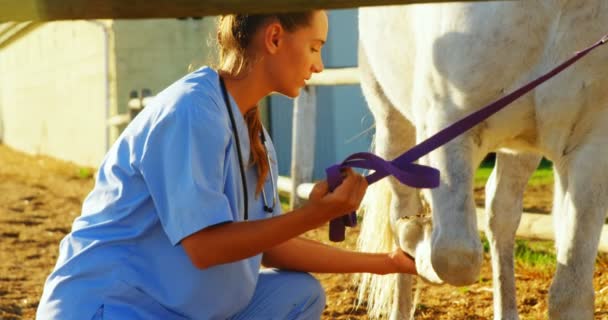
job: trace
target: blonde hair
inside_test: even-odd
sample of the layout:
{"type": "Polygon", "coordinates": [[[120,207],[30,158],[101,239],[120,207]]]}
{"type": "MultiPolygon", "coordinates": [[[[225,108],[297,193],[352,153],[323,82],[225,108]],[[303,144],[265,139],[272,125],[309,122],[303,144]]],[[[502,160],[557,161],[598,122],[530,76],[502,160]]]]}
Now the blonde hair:
{"type": "MultiPolygon", "coordinates": [[[[216,68],[220,74],[237,78],[247,73],[256,59],[251,49],[251,40],[259,29],[270,21],[278,21],[286,31],[293,32],[299,28],[310,25],[314,11],[278,14],[257,14],[253,15],[243,14],[232,14],[220,16],[217,22],[217,42],[219,50],[219,63],[216,68]]],[[[266,160],[266,151],[260,139],[263,130],[258,107],[257,106],[245,114],[244,118],[248,126],[248,131],[251,144],[251,164],[257,166],[258,178],[256,189],[256,197],[260,193],[270,169],[269,164],[266,160]]]]}

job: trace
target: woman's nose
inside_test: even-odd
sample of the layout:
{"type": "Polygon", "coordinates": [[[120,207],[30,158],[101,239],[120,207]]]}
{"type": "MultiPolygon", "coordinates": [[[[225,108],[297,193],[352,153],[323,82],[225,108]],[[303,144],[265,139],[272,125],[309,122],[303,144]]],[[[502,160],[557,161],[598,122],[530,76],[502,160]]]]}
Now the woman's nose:
{"type": "Polygon", "coordinates": [[[324,68],[324,66],[322,61],[317,62],[319,63],[314,63],[312,66],[312,72],[316,73],[320,73],[324,68]]]}

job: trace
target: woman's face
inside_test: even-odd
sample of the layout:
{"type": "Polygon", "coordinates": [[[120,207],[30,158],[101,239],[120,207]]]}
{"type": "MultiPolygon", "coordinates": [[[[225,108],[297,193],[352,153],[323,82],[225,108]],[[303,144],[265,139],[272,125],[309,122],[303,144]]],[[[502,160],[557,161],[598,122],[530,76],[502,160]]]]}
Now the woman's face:
{"type": "Polygon", "coordinates": [[[323,71],[323,64],[321,54],[321,50],[327,39],[328,25],[328,18],[325,11],[315,11],[312,16],[311,21],[309,26],[299,27],[294,32],[290,32],[283,30],[281,36],[277,36],[278,43],[277,49],[269,63],[268,67],[273,85],[275,91],[293,98],[299,95],[300,89],[305,86],[305,81],[309,79],[313,73],[317,73],[323,71]]]}

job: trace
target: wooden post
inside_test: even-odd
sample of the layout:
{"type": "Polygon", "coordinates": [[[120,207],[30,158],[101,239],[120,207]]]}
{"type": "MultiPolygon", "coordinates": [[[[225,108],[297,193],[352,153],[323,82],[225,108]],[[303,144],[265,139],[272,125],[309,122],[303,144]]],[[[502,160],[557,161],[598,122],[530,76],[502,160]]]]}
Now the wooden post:
{"type": "MultiPolygon", "coordinates": [[[[129,95],[129,98],[127,106],[127,113],[119,114],[108,119],[107,123],[108,125],[116,128],[128,125],[137,115],[154,97],[152,94],[150,89],[144,88],[139,92],[136,90],[132,90],[129,95]]],[[[122,128],[119,130],[122,131],[122,128]]]]}
{"type": "Polygon", "coordinates": [[[134,119],[137,115],[145,106],[149,99],[153,98],[152,94],[150,89],[145,88],[138,92],[134,90],[131,93],[130,99],[128,103],[129,122],[134,119]]]}
{"type": "Polygon", "coordinates": [[[314,86],[307,86],[302,89],[300,94],[294,102],[293,115],[293,125],[291,171],[291,178],[292,178],[290,206],[292,209],[300,206],[301,200],[297,194],[297,187],[302,183],[310,182],[312,178],[315,151],[315,136],[316,130],[315,126],[316,112],[316,90],[314,86]]]}

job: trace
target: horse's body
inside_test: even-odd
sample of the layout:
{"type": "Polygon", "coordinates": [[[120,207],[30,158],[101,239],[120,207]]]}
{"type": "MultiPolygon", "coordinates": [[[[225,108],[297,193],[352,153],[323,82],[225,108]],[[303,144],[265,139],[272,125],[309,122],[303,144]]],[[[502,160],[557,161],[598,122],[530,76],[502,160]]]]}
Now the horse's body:
{"type": "MultiPolygon", "coordinates": [[[[477,230],[473,189],[474,171],[487,153],[497,151],[497,164],[486,187],[487,234],[492,252],[495,319],[517,319],[513,257],[514,236],[522,213],[522,195],[528,179],[543,155],[553,161],[555,174],[554,218],[556,234],[557,268],[549,294],[549,316],[553,319],[592,319],[594,295],[592,277],[600,233],[608,208],[608,47],[600,47],[572,67],[471,130],[425,157],[419,162],[441,169],[441,185],[425,194],[432,211],[432,230],[428,218],[414,217],[423,209],[417,191],[390,180],[389,196],[383,201],[376,198],[368,205],[360,242],[367,249],[387,247],[392,241],[414,256],[421,276],[431,281],[465,286],[477,280],[482,259],[482,248],[477,230]],[[379,221],[390,209],[390,228],[395,239],[378,239],[379,221]]],[[[361,8],[360,13],[360,64],[363,90],[376,120],[376,154],[391,159],[472,111],[515,89],[567,59],[577,50],[592,44],[608,31],[608,0],[539,0],[469,4],[443,4],[361,8]]],[[[392,318],[408,317],[410,312],[410,277],[399,276],[392,311],[392,318]]],[[[371,309],[378,312],[392,296],[372,284],[371,309]]]]}

